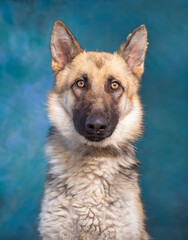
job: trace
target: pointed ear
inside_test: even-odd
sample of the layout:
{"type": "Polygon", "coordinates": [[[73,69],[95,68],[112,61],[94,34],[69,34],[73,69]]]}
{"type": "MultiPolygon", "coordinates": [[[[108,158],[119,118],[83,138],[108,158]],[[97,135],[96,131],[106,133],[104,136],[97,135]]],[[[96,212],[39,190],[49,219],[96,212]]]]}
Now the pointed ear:
{"type": "Polygon", "coordinates": [[[53,70],[55,74],[59,71],[63,69],[67,63],[68,63],[78,54],[83,51],[80,47],[77,41],[68,29],[65,24],[64,24],[60,21],[56,21],[53,28],[51,38],[51,43],[50,45],[51,49],[52,61],[51,65],[53,70]]]}
{"type": "Polygon", "coordinates": [[[129,34],[126,41],[121,45],[119,50],[116,52],[119,54],[123,57],[131,71],[139,77],[137,78],[140,78],[144,71],[144,64],[145,56],[147,48],[148,43],[147,42],[147,31],[144,25],[141,25],[141,26],[133,31],[133,33],[129,34]]]}

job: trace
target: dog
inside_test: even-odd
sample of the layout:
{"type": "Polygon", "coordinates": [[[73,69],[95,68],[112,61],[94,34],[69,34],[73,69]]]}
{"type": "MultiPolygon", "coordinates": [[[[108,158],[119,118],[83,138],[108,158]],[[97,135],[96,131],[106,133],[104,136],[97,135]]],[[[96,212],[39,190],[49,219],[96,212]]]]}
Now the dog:
{"type": "Polygon", "coordinates": [[[49,166],[40,216],[39,231],[43,240],[141,240],[148,240],[149,236],[145,229],[145,216],[140,196],[140,190],[138,182],[138,169],[139,163],[136,159],[132,144],[142,133],[142,108],[138,93],[140,82],[144,69],[144,63],[147,46],[147,30],[143,24],[127,36],[126,40],[115,53],[97,52],[87,52],[82,49],[68,28],[60,21],[56,21],[53,28],[51,38],[51,63],[55,79],[54,86],[48,97],[48,110],[51,127],[46,146],[46,152],[49,166]]]}

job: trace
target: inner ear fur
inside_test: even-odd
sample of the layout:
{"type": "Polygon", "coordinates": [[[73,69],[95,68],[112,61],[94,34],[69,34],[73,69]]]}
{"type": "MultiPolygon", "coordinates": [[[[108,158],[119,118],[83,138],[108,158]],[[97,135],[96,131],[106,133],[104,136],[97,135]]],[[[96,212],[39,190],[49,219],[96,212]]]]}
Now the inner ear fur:
{"type": "Polygon", "coordinates": [[[142,25],[136,29],[130,34],[128,36],[125,42],[121,45],[119,50],[116,52],[123,57],[127,64],[130,70],[140,79],[144,71],[144,64],[145,56],[147,49],[148,42],[147,41],[147,31],[145,26],[143,25],[142,25]]]}
{"type": "Polygon", "coordinates": [[[55,74],[64,68],[67,63],[71,62],[74,57],[78,54],[83,51],[75,38],[66,26],[65,24],[60,21],[56,21],[53,27],[53,28],[51,36],[51,42],[50,46],[51,50],[51,63],[52,69],[55,74]]]}

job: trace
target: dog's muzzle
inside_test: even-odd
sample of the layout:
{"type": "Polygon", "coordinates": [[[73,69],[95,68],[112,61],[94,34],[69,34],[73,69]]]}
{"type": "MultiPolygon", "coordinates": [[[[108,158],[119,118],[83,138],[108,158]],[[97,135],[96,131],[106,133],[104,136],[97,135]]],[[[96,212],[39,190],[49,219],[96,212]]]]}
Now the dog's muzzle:
{"type": "Polygon", "coordinates": [[[88,115],[86,115],[80,112],[74,112],[74,125],[76,129],[76,130],[80,135],[84,136],[87,140],[92,141],[97,141],[95,142],[101,141],[106,138],[110,136],[112,132],[106,117],[104,113],[101,111],[96,111],[92,113],[91,113],[88,115]]]}
{"type": "Polygon", "coordinates": [[[111,113],[110,113],[106,110],[97,109],[93,110],[88,108],[78,108],[80,109],[75,109],[73,113],[73,120],[75,128],[77,132],[88,140],[90,141],[97,142],[101,141],[108,137],[110,137],[115,129],[116,126],[118,121],[118,115],[115,110],[111,113]]]}

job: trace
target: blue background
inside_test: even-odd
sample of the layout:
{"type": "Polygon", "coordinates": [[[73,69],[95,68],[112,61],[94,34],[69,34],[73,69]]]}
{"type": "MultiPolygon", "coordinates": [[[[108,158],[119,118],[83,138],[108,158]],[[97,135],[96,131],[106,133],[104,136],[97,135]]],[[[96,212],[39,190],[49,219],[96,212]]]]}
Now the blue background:
{"type": "Polygon", "coordinates": [[[0,0],[0,239],[7,240],[21,240],[39,239],[37,229],[40,206],[46,170],[46,165],[43,150],[49,125],[45,104],[47,95],[53,83],[53,77],[50,65],[50,55],[49,44],[51,31],[54,23],[58,19],[67,24],[83,48],[87,50],[107,51],[112,52],[117,50],[128,34],[141,24],[145,24],[149,34],[149,46],[146,61],[145,73],[142,80],[141,94],[145,112],[144,120],[145,134],[137,144],[137,155],[142,164],[140,171],[141,177],[142,196],[147,214],[147,228],[153,239],[166,240],[183,240],[188,239],[188,103],[188,17],[188,0],[145,0],[123,1],[103,0],[74,1],[70,0],[58,1],[25,1],[21,0],[13,1],[0,0]]]}

